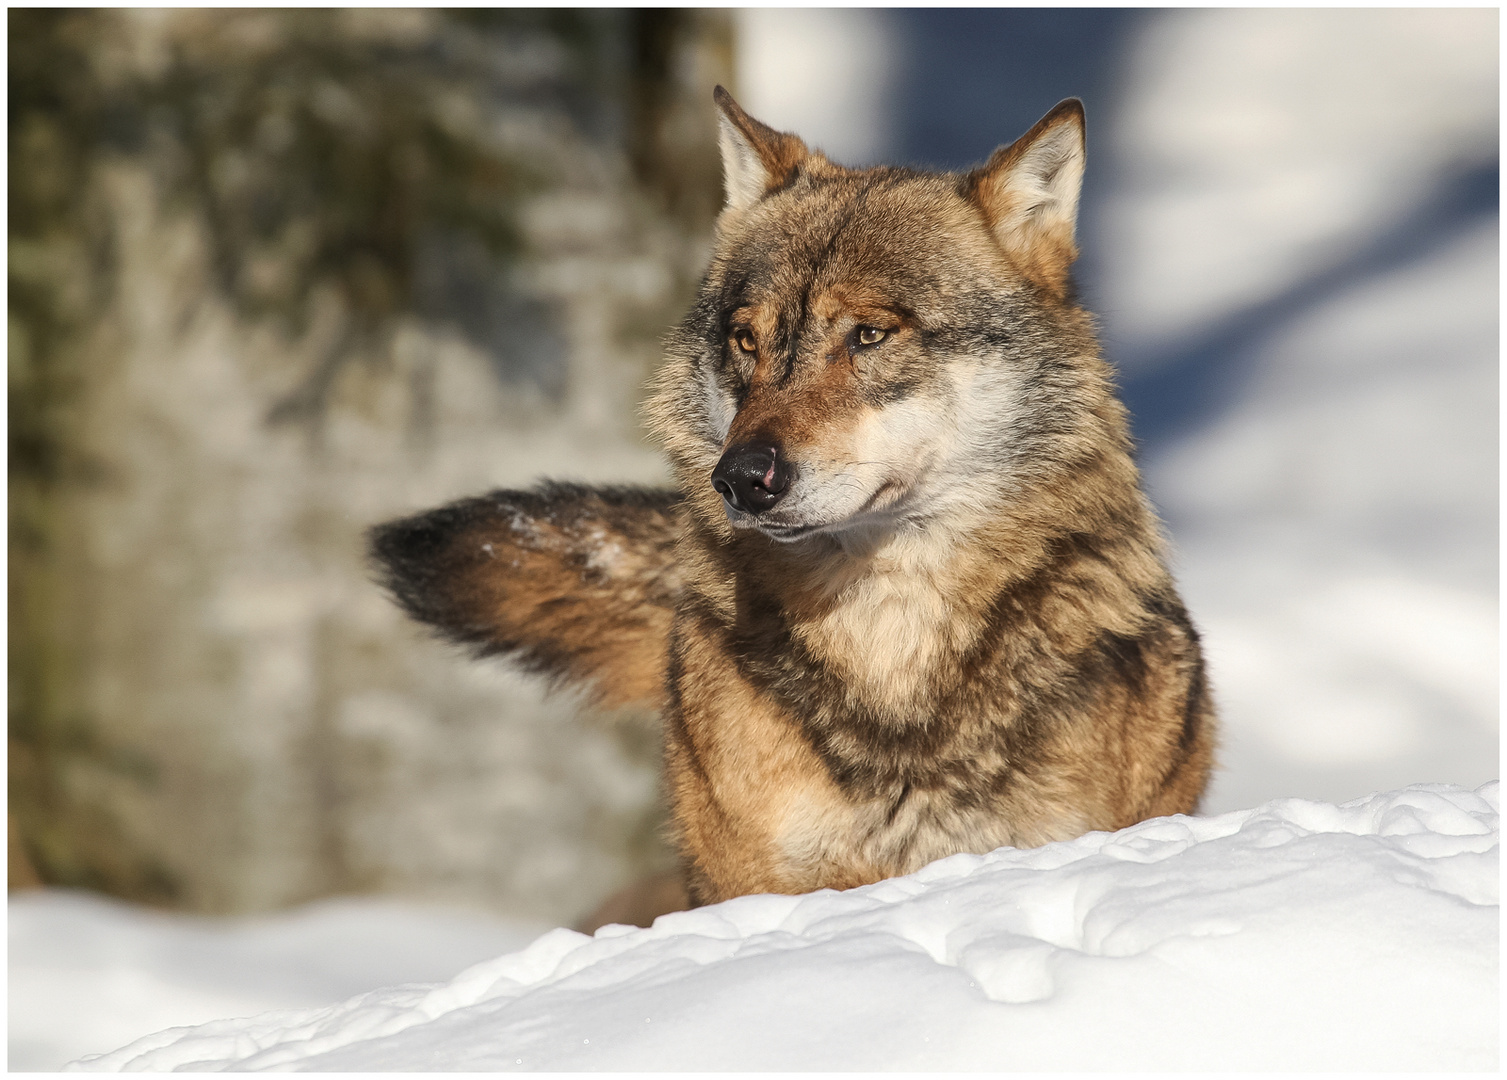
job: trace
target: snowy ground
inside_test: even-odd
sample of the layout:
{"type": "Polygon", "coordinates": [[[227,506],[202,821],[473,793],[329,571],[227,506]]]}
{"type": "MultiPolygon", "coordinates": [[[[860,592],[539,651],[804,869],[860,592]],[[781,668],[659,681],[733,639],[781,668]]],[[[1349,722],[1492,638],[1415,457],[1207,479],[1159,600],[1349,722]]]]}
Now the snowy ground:
{"type": "Polygon", "coordinates": [[[606,927],[594,937],[555,929],[521,952],[476,965],[445,984],[376,990],[335,1006],[163,1032],[81,1065],[97,1070],[677,1070],[951,1069],[1492,1070],[1498,1065],[1498,784],[1477,791],[1427,784],[1337,805],[1288,799],[1211,818],[1172,817],[1035,849],[953,856],[909,876],[841,893],[748,897],[661,918],[650,930],[606,927]]]}

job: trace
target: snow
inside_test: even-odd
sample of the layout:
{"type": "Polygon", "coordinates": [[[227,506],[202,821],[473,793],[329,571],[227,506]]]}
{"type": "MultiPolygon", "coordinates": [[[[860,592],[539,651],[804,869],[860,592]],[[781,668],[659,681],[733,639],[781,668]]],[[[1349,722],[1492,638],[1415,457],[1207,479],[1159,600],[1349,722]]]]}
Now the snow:
{"type": "Polygon", "coordinates": [[[558,928],[517,953],[480,963],[445,983],[378,990],[332,1006],[162,1032],[74,1067],[87,1070],[273,1070],[1012,1069],[1496,1069],[1498,1039],[1498,783],[1473,792],[1447,785],[1418,785],[1337,805],[1289,798],[1210,818],[1170,817],[1035,849],[952,856],[911,875],[844,892],[752,896],[660,918],[651,929],[606,926],[593,937],[558,928]]]}
{"type": "Polygon", "coordinates": [[[1108,129],[1111,153],[1124,171],[1102,215],[1103,234],[1095,238],[1096,256],[1108,264],[1103,297],[1116,330],[1141,348],[1174,341],[1290,286],[1324,263],[1362,247],[1378,229],[1403,218],[1453,171],[1498,160],[1498,26],[1493,10],[1387,10],[1222,9],[1170,13],[1148,20],[1130,56],[1108,129]]]}
{"type": "Polygon", "coordinates": [[[270,918],[218,919],[150,911],[85,893],[48,890],[13,894],[9,901],[9,1067],[13,1070],[53,1070],[84,1054],[104,1052],[152,1031],[275,1010],[326,1005],[378,986],[445,979],[470,964],[522,947],[548,927],[512,921],[452,907],[371,897],[328,900],[270,918]]]}

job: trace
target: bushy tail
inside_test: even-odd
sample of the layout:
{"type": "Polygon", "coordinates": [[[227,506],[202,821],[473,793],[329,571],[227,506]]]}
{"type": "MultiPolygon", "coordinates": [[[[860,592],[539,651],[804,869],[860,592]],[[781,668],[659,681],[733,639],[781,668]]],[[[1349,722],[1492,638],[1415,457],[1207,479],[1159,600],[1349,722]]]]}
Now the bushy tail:
{"type": "Polygon", "coordinates": [[[449,640],[475,647],[477,656],[505,655],[557,681],[583,684],[601,706],[663,705],[668,636],[681,581],[674,557],[682,496],[676,492],[625,487],[592,488],[548,481],[531,491],[498,491],[375,527],[369,533],[370,553],[384,585],[409,615],[436,628],[449,640]]]}

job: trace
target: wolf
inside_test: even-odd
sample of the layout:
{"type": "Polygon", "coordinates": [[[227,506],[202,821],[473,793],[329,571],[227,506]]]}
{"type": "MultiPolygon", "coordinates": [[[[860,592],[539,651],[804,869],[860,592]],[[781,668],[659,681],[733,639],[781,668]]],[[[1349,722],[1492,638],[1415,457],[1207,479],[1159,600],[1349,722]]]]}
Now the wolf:
{"type": "Polygon", "coordinates": [[[408,613],[452,640],[586,689],[604,706],[649,705],[662,715],[666,794],[692,905],[754,893],[844,889],[907,873],[945,855],[1042,844],[1197,808],[1215,758],[1215,716],[1198,638],[1167,568],[1160,524],[1140,485],[1124,408],[1070,276],[1085,152],[1084,107],[1069,98],[982,165],[965,173],[846,167],[750,116],[718,86],[725,196],[710,262],[692,310],[671,334],[647,411],[676,481],[671,490],[550,484],[475,497],[373,529],[370,550],[386,587],[408,613]]]}

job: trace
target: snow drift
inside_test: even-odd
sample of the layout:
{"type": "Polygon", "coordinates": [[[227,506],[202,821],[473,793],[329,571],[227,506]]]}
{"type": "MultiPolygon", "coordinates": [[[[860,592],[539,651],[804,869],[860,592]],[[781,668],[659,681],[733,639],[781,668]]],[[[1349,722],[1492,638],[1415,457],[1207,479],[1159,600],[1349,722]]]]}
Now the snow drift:
{"type": "Polygon", "coordinates": [[[649,930],[608,926],[592,937],[555,929],[520,952],[474,966],[446,984],[403,986],[360,995],[336,1006],[170,1030],[72,1066],[96,1070],[917,1069],[1495,1069],[1498,1043],[1498,783],[1473,792],[1447,785],[1419,785],[1338,805],[1290,799],[1210,818],[1171,817],[1036,849],[953,856],[909,876],[845,892],[753,896],[662,918],[649,930]]]}

